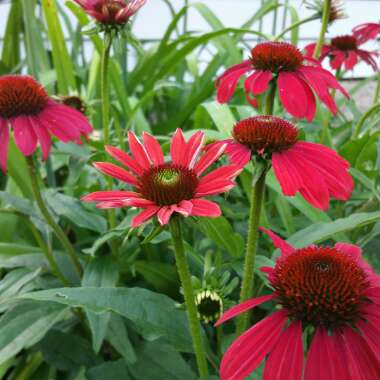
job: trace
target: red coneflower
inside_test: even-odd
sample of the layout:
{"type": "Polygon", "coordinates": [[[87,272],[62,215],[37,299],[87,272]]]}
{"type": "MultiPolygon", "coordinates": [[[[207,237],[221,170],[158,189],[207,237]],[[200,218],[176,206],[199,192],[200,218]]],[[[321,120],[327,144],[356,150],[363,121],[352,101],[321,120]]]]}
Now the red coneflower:
{"type": "Polygon", "coordinates": [[[252,327],[234,341],[223,357],[220,370],[222,380],[244,380],[267,357],[263,379],[322,380],[350,379],[355,380],[374,380],[380,378],[380,278],[362,258],[360,248],[352,244],[338,243],[333,247],[312,246],[296,249],[269,230],[261,229],[270,236],[275,246],[280,249],[282,254],[277,260],[274,268],[266,267],[261,269],[267,274],[274,293],[251,299],[228,310],[217,322],[216,326],[267,301],[273,301],[281,308],[252,327]],[[307,342],[312,336],[305,367],[303,342],[307,342]]]}
{"type": "Polygon", "coordinates": [[[132,16],[145,4],[146,0],[78,0],[74,0],[77,4],[81,6],[86,12],[98,22],[103,24],[118,25],[124,24],[128,22],[131,16],[132,16]]]}
{"type": "Polygon", "coordinates": [[[348,172],[349,164],[333,150],[323,145],[304,141],[298,141],[298,129],[291,123],[276,116],[256,116],[239,121],[233,128],[233,139],[229,139],[214,144],[227,143],[226,151],[232,163],[241,167],[245,166],[250,160],[254,156],[271,161],[276,176],[285,196],[293,196],[298,192],[314,207],[324,210],[328,208],[330,196],[342,200],[348,200],[353,190],[353,180],[348,172]]]}
{"type": "Polygon", "coordinates": [[[380,33],[380,23],[365,23],[357,26],[352,29],[353,35],[356,37],[360,44],[362,44],[372,39],[376,39],[376,38],[380,33]]]}
{"type": "MultiPolygon", "coordinates": [[[[330,65],[333,70],[341,69],[343,65],[346,70],[351,70],[359,63],[360,59],[364,61],[372,67],[376,71],[378,66],[374,58],[378,56],[378,52],[370,52],[359,48],[362,43],[354,34],[350,35],[342,35],[331,39],[330,44],[323,45],[321,55],[319,59],[321,62],[325,57],[330,57],[330,65]]],[[[312,43],[305,47],[306,56],[312,57],[316,44],[312,43]]]]}
{"type": "Polygon", "coordinates": [[[305,118],[309,121],[313,120],[316,110],[315,93],[332,113],[336,115],[337,109],[335,102],[329,93],[329,89],[338,89],[348,98],[348,94],[330,72],[320,67],[318,62],[304,57],[298,49],[291,44],[283,42],[264,42],[255,46],[251,51],[251,58],[230,68],[221,76],[217,80],[217,98],[220,103],[228,102],[234,92],[240,77],[246,73],[250,73],[244,83],[246,95],[250,100],[250,95],[254,96],[264,93],[269,88],[269,84],[273,80],[277,82],[279,97],[285,109],[293,116],[299,118],[305,118]]]}
{"type": "Polygon", "coordinates": [[[181,128],[177,130],[172,139],[170,150],[172,160],[166,164],[160,145],[154,137],[145,132],[143,134],[143,145],[131,131],[128,136],[130,149],[133,157],[116,148],[107,146],[106,150],[113,157],[127,167],[129,171],[110,163],[98,162],[94,164],[97,169],[132,186],[135,191],[103,191],[92,193],[83,197],[83,201],[98,202],[97,207],[102,208],[116,208],[128,206],[143,208],[142,212],[132,220],[132,227],[136,227],[156,215],[161,225],[167,224],[174,212],[187,216],[199,216],[216,217],[221,215],[221,210],[216,203],[202,198],[206,196],[212,196],[230,190],[235,184],[233,180],[239,173],[241,169],[234,165],[221,167],[202,177],[201,176],[224,152],[225,144],[216,145],[210,149],[198,160],[199,155],[203,144],[204,136],[202,132],[195,133],[186,144],[181,128]]]}
{"type": "Polygon", "coordinates": [[[17,75],[6,75],[0,77],[0,138],[1,142],[0,153],[0,167],[5,172],[7,168],[7,156],[9,140],[9,126],[13,128],[13,133],[16,144],[24,156],[29,156],[35,152],[38,141],[41,147],[43,159],[46,159],[49,154],[51,146],[51,134],[55,135],[58,139],[64,142],[68,142],[73,141],[80,144],[81,135],[86,135],[93,130],[86,118],[79,112],[68,106],[54,102],[48,95],[43,87],[35,80],[31,76],[17,75]]]}

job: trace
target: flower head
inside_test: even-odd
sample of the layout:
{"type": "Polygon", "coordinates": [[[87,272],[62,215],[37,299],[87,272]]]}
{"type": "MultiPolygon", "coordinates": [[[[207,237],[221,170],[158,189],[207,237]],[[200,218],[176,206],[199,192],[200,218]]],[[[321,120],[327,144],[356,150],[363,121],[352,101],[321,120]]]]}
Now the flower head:
{"type": "MultiPolygon", "coordinates": [[[[323,45],[320,61],[327,57],[330,58],[330,65],[332,69],[340,69],[344,66],[346,70],[351,70],[362,60],[371,66],[376,71],[378,66],[375,59],[378,55],[378,53],[361,49],[360,46],[363,42],[355,36],[355,33],[350,35],[342,35],[331,39],[330,44],[323,45]]],[[[312,57],[316,44],[312,43],[305,47],[306,55],[312,57]]]]}
{"type": "Polygon", "coordinates": [[[258,367],[268,354],[264,371],[264,380],[281,379],[304,380],[317,379],[356,379],[369,380],[379,378],[380,370],[380,322],[378,317],[380,310],[380,278],[362,258],[360,248],[352,244],[338,243],[333,247],[311,246],[299,249],[293,247],[269,230],[261,229],[270,236],[276,247],[281,250],[281,255],[277,260],[274,268],[266,267],[261,269],[268,275],[269,282],[273,289],[273,294],[251,299],[228,310],[218,321],[217,326],[235,316],[267,301],[274,301],[280,309],[252,327],[239,337],[226,352],[221,363],[221,380],[243,380],[258,367]],[[304,362],[303,334],[307,336],[311,331],[312,337],[305,367],[304,362]]]}
{"type": "MultiPolygon", "coordinates": [[[[332,0],[330,5],[329,24],[331,24],[338,20],[342,19],[347,18],[347,15],[345,14],[342,2],[339,0],[332,0]]],[[[318,16],[322,19],[323,15],[324,5],[324,1],[322,0],[312,0],[308,1],[305,1],[306,7],[317,12],[318,16]]]]}
{"type": "Polygon", "coordinates": [[[221,167],[203,176],[202,175],[224,152],[225,144],[215,146],[199,158],[205,135],[201,132],[197,132],[186,143],[181,130],[177,129],[173,137],[170,150],[172,161],[165,162],[162,150],[156,139],[147,133],[143,133],[143,145],[131,131],[129,135],[129,144],[133,158],[125,152],[113,147],[107,146],[106,149],[109,154],[128,168],[128,171],[114,164],[103,162],[98,162],[93,165],[103,173],[120,180],[132,186],[134,191],[104,191],[92,193],[84,197],[83,200],[97,202],[97,206],[101,208],[115,208],[129,206],[143,208],[142,212],[132,220],[132,227],[136,227],[156,215],[162,226],[168,223],[173,213],[178,213],[184,216],[201,216],[216,217],[221,215],[220,207],[216,203],[202,198],[206,196],[211,196],[230,190],[235,184],[233,180],[239,173],[241,169],[234,165],[221,167]]]}
{"type": "Polygon", "coordinates": [[[303,141],[298,141],[298,129],[290,122],[275,116],[255,116],[238,122],[234,127],[232,132],[233,138],[218,142],[213,144],[227,143],[226,152],[233,164],[243,168],[253,157],[270,161],[285,196],[293,196],[298,192],[314,207],[324,210],[328,208],[330,196],[343,201],[349,199],[353,189],[353,180],[348,172],[349,164],[333,150],[320,144],[303,141]]]}
{"type": "Polygon", "coordinates": [[[223,307],[224,307],[222,298],[216,290],[203,289],[195,294],[195,301],[198,311],[198,317],[205,323],[214,322],[222,315],[223,311],[223,307]]]}
{"type": "Polygon", "coordinates": [[[115,26],[122,25],[128,22],[131,17],[145,4],[146,0],[74,0],[77,4],[81,6],[86,12],[98,22],[105,25],[111,26],[115,26]]]}
{"type": "Polygon", "coordinates": [[[9,125],[13,130],[15,142],[18,147],[24,156],[29,156],[35,152],[38,141],[41,147],[43,159],[46,159],[49,154],[51,146],[51,135],[55,135],[60,141],[67,142],[73,141],[79,144],[82,135],[86,135],[93,130],[86,118],[79,112],[63,104],[57,103],[50,98],[45,90],[36,80],[29,76],[19,75],[6,75],[0,77],[0,139],[2,142],[0,150],[0,167],[5,172],[7,168],[7,155],[9,140],[9,125]]]}
{"type": "Polygon", "coordinates": [[[376,39],[376,38],[380,33],[380,23],[364,23],[354,27],[352,31],[354,36],[356,37],[360,44],[362,44],[372,39],[376,39]]]}
{"type": "Polygon", "coordinates": [[[251,58],[237,65],[233,66],[217,79],[217,98],[220,103],[228,102],[232,96],[240,79],[244,74],[249,73],[244,83],[247,99],[251,102],[252,98],[267,91],[271,81],[276,81],[278,89],[279,98],[287,112],[298,118],[305,118],[309,121],[313,120],[316,110],[316,103],[315,94],[334,115],[337,111],[337,106],[329,91],[331,89],[336,89],[340,91],[348,98],[348,94],[329,71],[323,69],[317,61],[304,57],[294,45],[284,42],[264,42],[255,46],[251,51],[251,58]]]}

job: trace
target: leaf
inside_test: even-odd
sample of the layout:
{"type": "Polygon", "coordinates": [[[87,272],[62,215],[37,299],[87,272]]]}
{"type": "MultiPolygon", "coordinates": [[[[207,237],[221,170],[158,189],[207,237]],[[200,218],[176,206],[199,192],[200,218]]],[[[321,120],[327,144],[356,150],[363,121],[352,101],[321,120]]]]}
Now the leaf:
{"type": "Polygon", "coordinates": [[[361,213],[353,214],[348,217],[335,220],[335,221],[324,223],[317,223],[299,231],[290,238],[288,242],[298,248],[312,244],[321,242],[330,238],[337,240],[337,234],[345,232],[362,227],[366,225],[378,222],[380,219],[380,212],[373,212],[371,213],[361,213]]]}
{"type": "Polygon", "coordinates": [[[95,367],[91,368],[87,370],[86,375],[88,380],[103,380],[107,379],[118,380],[130,380],[132,379],[129,374],[126,362],[122,359],[115,361],[111,362],[107,362],[95,367]]]}
{"type": "Polygon", "coordinates": [[[134,348],[129,338],[127,329],[123,319],[117,314],[112,314],[109,324],[109,328],[107,334],[107,339],[109,342],[123,357],[127,363],[132,364],[136,362],[136,356],[134,348]]]}
{"type": "Polygon", "coordinates": [[[129,369],[136,380],[164,380],[196,380],[197,378],[194,373],[178,352],[172,347],[166,344],[159,342],[144,342],[137,350],[138,361],[133,365],[129,365],[129,369]]]}
{"type": "Polygon", "coordinates": [[[21,298],[31,299],[45,301],[52,301],[64,304],[73,307],[81,307],[94,312],[100,313],[112,311],[123,316],[133,322],[135,329],[148,340],[152,340],[163,337],[181,352],[192,352],[192,346],[185,312],[177,309],[175,302],[166,296],[141,288],[103,288],[83,287],[81,288],[63,288],[40,291],[26,294],[21,296],[21,298]]]}
{"type": "Polygon", "coordinates": [[[91,367],[100,363],[100,358],[98,358],[91,348],[90,343],[81,337],[77,335],[56,330],[51,330],[38,345],[38,349],[42,351],[45,361],[49,364],[60,370],[72,370],[82,366],[91,367]]]}
{"type": "Polygon", "coordinates": [[[84,208],[83,204],[75,198],[59,193],[55,189],[50,189],[44,192],[44,196],[50,207],[56,215],[65,217],[77,226],[101,233],[105,233],[107,229],[107,224],[105,219],[101,216],[88,211],[84,208]]]}
{"type": "Polygon", "coordinates": [[[236,120],[229,107],[225,104],[220,104],[214,101],[215,102],[208,102],[201,105],[208,113],[215,124],[218,130],[224,133],[227,137],[231,137],[231,132],[236,121],[236,120]]]}
{"type": "MultiPolygon", "coordinates": [[[[108,257],[96,257],[87,265],[82,282],[82,286],[87,287],[93,286],[100,287],[111,287],[116,285],[119,277],[119,273],[117,265],[112,257],[106,256],[108,257]]],[[[86,311],[87,318],[88,318],[92,334],[93,348],[96,353],[98,352],[106,335],[111,314],[109,313],[97,314],[90,311],[86,311]]]]}
{"type": "Polygon", "coordinates": [[[195,225],[201,229],[203,233],[216,243],[219,247],[224,249],[233,257],[237,258],[241,257],[244,251],[244,240],[239,234],[234,232],[233,228],[226,218],[222,217],[216,218],[199,218],[195,225]]]}
{"type": "Polygon", "coordinates": [[[6,312],[0,320],[0,364],[19,353],[23,348],[27,349],[42,339],[48,330],[57,322],[61,320],[66,316],[67,308],[52,302],[47,302],[43,303],[28,301],[17,305],[13,308],[6,312]]]}

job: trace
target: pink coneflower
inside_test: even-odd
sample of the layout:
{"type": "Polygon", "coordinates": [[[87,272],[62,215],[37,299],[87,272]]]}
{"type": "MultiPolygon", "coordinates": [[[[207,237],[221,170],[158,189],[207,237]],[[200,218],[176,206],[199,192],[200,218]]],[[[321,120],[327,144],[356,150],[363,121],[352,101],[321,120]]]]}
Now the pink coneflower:
{"type": "MultiPolygon", "coordinates": [[[[330,44],[323,45],[321,55],[319,59],[321,62],[325,57],[330,57],[330,65],[332,69],[340,69],[344,66],[346,70],[351,70],[362,60],[371,66],[375,70],[377,70],[377,64],[374,58],[378,56],[378,52],[372,52],[360,49],[360,45],[364,42],[360,42],[355,35],[343,35],[331,39],[330,44]]],[[[312,57],[316,44],[312,43],[305,47],[306,56],[312,57]]]]}
{"type": "Polygon", "coordinates": [[[348,172],[349,164],[333,150],[323,145],[298,140],[298,129],[291,123],[283,119],[272,116],[256,116],[239,121],[233,128],[233,138],[213,144],[217,145],[223,143],[227,144],[226,152],[229,156],[232,163],[241,167],[245,166],[253,156],[271,161],[276,176],[285,196],[293,196],[298,192],[314,207],[324,210],[328,208],[330,196],[342,200],[348,200],[353,190],[353,180],[348,172]]]}
{"type": "Polygon", "coordinates": [[[77,4],[81,6],[86,12],[98,22],[104,24],[115,25],[119,25],[127,23],[132,16],[145,4],[146,0],[78,0],[74,0],[77,4]]]}
{"type": "Polygon", "coordinates": [[[160,146],[156,139],[147,133],[143,133],[143,145],[133,133],[129,132],[129,145],[133,157],[116,148],[107,146],[106,150],[113,157],[127,167],[129,171],[110,163],[98,162],[93,164],[98,170],[131,185],[134,191],[103,191],[92,193],[84,197],[84,201],[98,202],[97,207],[102,208],[116,208],[128,206],[141,208],[144,210],[132,220],[132,227],[136,227],[156,215],[160,224],[164,225],[168,223],[172,214],[176,212],[185,216],[199,216],[216,217],[222,215],[218,204],[201,198],[214,195],[230,190],[235,184],[233,180],[239,173],[241,169],[234,165],[221,167],[201,176],[224,152],[225,144],[216,145],[210,149],[198,160],[199,155],[203,144],[204,136],[202,132],[195,133],[186,144],[181,129],[177,129],[172,140],[170,150],[172,161],[166,163],[160,146]]]}
{"type": "Polygon", "coordinates": [[[228,102],[234,92],[240,77],[250,72],[244,83],[245,91],[248,98],[254,97],[267,91],[272,80],[276,81],[280,100],[287,112],[298,118],[305,118],[309,121],[313,120],[316,110],[315,93],[334,115],[338,111],[334,100],[328,91],[332,89],[338,89],[348,98],[348,94],[331,73],[321,67],[317,61],[307,59],[305,65],[305,58],[297,48],[291,44],[283,42],[264,42],[255,46],[251,51],[251,58],[230,68],[221,76],[217,80],[217,98],[220,103],[228,102]]]}
{"type": "Polygon", "coordinates": [[[7,161],[9,138],[9,125],[13,129],[13,133],[16,145],[25,156],[29,156],[35,152],[38,141],[41,147],[43,160],[47,158],[49,154],[51,146],[51,134],[56,136],[60,140],[64,142],[72,142],[80,143],[81,135],[85,136],[93,130],[87,119],[79,112],[68,106],[54,102],[48,95],[42,86],[30,76],[18,75],[6,75],[0,77],[0,138],[1,142],[0,151],[0,167],[5,172],[7,168],[7,161]]]}
{"type": "Polygon", "coordinates": [[[360,44],[362,44],[372,39],[376,39],[376,38],[380,33],[380,23],[364,23],[354,27],[352,31],[354,36],[356,37],[360,44]]]}
{"type": "Polygon", "coordinates": [[[251,299],[228,310],[218,321],[216,326],[267,301],[274,301],[280,309],[256,324],[235,340],[223,357],[220,370],[222,380],[243,380],[258,367],[267,356],[263,380],[287,379],[296,380],[335,380],[339,379],[356,380],[371,380],[380,379],[380,278],[361,257],[361,249],[355,245],[344,243],[337,243],[334,247],[312,246],[296,249],[269,230],[261,229],[270,236],[275,246],[280,249],[282,254],[277,260],[274,268],[266,267],[262,269],[267,275],[273,290],[272,294],[251,299]],[[312,336],[305,367],[304,364],[304,342],[312,336]]]}

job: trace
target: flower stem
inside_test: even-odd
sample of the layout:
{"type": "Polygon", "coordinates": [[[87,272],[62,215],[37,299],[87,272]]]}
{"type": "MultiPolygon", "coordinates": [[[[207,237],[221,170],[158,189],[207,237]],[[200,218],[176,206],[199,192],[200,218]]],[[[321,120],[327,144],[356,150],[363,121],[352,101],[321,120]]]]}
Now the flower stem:
{"type": "Polygon", "coordinates": [[[27,157],[27,162],[30,174],[31,181],[33,193],[37,204],[41,212],[47,223],[51,228],[65,249],[78,273],[81,277],[82,273],[82,268],[80,262],[74,249],[71,243],[68,239],[66,235],[59,225],[57,224],[46,206],[42,196],[39,184],[39,176],[32,157],[27,157]]]}
{"type": "Polygon", "coordinates": [[[378,76],[376,88],[374,97],[373,104],[376,104],[378,102],[380,94],[380,72],[379,70],[378,76]]]}
{"type": "Polygon", "coordinates": [[[276,83],[274,80],[270,85],[270,89],[266,99],[265,108],[265,115],[273,115],[275,97],[276,91],[276,83]]]}
{"type": "Polygon", "coordinates": [[[331,5],[331,1],[333,0],[324,0],[324,5],[323,9],[322,22],[319,38],[315,47],[314,53],[313,54],[313,58],[318,59],[321,53],[325,38],[325,35],[327,31],[330,15],[331,5]]]}
{"type": "MultiPolygon", "coordinates": [[[[112,44],[112,32],[105,32],[104,37],[104,43],[101,62],[101,92],[102,114],[103,136],[104,141],[104,145],[108,145],[110,142],[110,134],[109,130],[110,124],[110,108],[109,85],[109,64],[110,52],[112,44]]],[[[115,210],[107,210],[108,222],[110,229],[114,229],[117,223],[116,218],[115,210]]],[[[117,252],[117,245],[115,241],[111,241],[111,248],[113,256],[116,256],[117,252]]],[[[108,181],[108,186],[111,191],[112,189],[112,181],[111,177],[108,181]]]]}
{"type": "Polygon", "coordinates": [[[207,361],[203,347],[200,324],[198,317],[197,307],[196,307],[190,271],[186,260],[180,221],[178,216],[172,217],[169,225],[173,243],[177,268],[181,282],[186,306],[190,329],[199,372],[201,379],[207,377],[208,373],[207,361]]]}
{"type": "Polygon", "coordinates": [[[317,19],[318,17],[319,19],[318,15],[314,14],[314,15],[298,21],[294,23],[287,27],[276,36],[275,35],[274,41],[278,41],[280,39],[288,32],[306,23],[317,19]]]}
{"type": "MultiPolygon", "coordinates": [[[[239,304],[249,299],[252,295],[254,280],[254,270],[258,239],[258,229],[263,202],[264,199],[265,187],[266,169],[264,169],[252,190],[249,219],[247,243],[246,250],[241,291],[239,304]]],[[[240,335],[246,330],[248,324],[250,313],[246,312],[238,319],[237,326],[237,334],[240,335]]]]}

